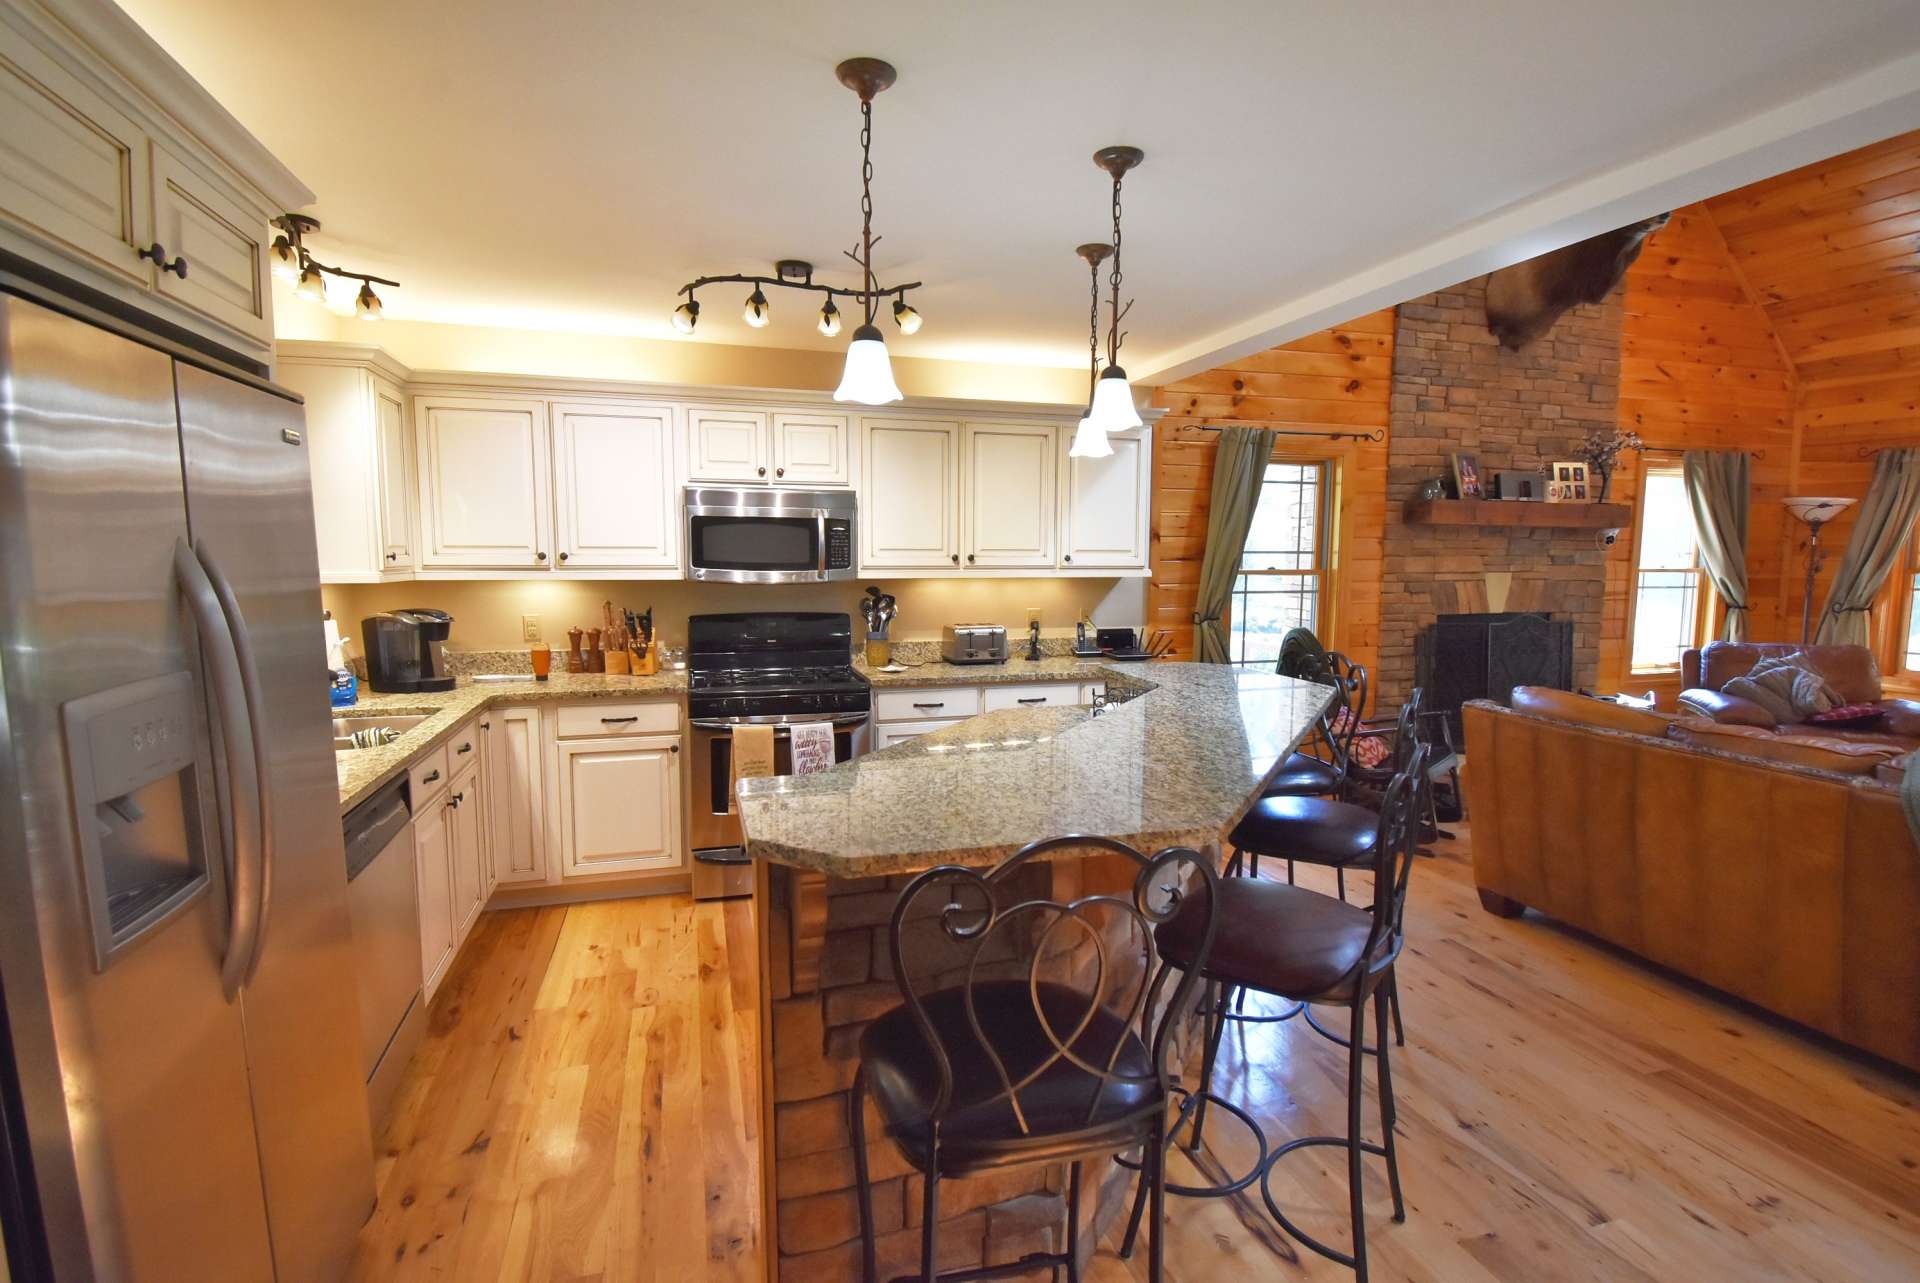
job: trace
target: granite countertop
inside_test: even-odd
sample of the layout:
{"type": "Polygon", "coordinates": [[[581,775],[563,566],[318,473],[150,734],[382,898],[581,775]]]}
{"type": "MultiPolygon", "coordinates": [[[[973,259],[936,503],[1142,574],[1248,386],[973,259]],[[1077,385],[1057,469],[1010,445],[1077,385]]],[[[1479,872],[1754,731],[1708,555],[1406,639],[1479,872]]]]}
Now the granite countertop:
{"type": "Polygon", "coordinates": [[[553,674],[548,681],[523,680],[478,682],[466,677],[457,678],[455,688],[448,692],[383,694],[363,691],[355,705],[330,710],[334,717],[427,715],[427,720],[401,734],[396,741],[378,748],[335,752],[341,812],[347,811],[406,769],[414,759],[448,739],[469,717],[485,708],[546,702],[680,698],[686,690],[686,673],[669,671],[649,677],[613,676],[598,674],[553,674]]]}
{"type": "Polygon", "coordinates": [[[1215,665],[1163,662],[1137,666],[1071,660],[1085,666],[1086,679],[1146,689],[1098,714],[1085,707],[1044,707],[991,712],[811,775],[747,780],[741,786],[740,815],[751,855],[844,878],[915,872],[943,862],[985,867],[1033,840],[1070,833],[1108,835],[1147,851],[1171,844],[1196,846],[1223,839],[1254,802],[1278,765],[1297,745],[1331,697],[1327,687],[1215,665]]]}

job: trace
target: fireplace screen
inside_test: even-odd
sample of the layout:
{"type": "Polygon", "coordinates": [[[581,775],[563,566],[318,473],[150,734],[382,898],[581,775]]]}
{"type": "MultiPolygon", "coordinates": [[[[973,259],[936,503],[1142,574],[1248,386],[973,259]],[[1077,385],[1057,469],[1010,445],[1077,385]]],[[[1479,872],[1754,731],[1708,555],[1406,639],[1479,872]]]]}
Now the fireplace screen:
{"type": "Polygon", "coordinates": [[[1416,641],[1416,681],[1425,689],[1427,709],[1446,714],[1458,742],[1463,735],[1459,710],[1466,700],[1488,698],[1506,702],[1515,686],[1530,685],[1573,689],[1573,624],[1542,613],[1509,612],[1501,613],[1442,615],[1416,641]]]}

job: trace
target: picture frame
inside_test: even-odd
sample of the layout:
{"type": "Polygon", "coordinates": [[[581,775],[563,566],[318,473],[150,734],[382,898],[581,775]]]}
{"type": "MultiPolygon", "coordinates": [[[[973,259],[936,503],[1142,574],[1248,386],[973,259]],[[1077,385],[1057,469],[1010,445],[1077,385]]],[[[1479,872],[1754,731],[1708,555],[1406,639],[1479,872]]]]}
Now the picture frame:
{"type": "Polygon", "coordinates": [[[1451,469],[1456,497],[1460,499],[1482,499],[1487,496],[1475,455],[1457,452],[1450,456],[1451,469]]]}
{"type": "Polygon", "coordinates": [[[1491,497],[1502,500],[1515,501],[1540,501],[1544,496],[1546,481],[1540,472],[1517,470],[1495,470],[1492,474],[1491,497]]]}
{"type": "Polygon", "coordinates": [[[1589,500],[1588,464],[1583,461],[1555,461],[1550,466],[1546,497],[1548,502],[1584,502],[1589,500]]]}

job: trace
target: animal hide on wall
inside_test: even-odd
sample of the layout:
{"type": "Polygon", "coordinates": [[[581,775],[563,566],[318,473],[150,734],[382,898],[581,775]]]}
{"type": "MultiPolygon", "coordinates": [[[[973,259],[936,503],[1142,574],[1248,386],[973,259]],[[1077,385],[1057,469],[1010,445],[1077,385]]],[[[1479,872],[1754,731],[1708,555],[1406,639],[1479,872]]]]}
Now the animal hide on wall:
{"type": "Polygon", "coordinates": [[[1664,213],[1489,274],[1484,297],[1488,327],[1504,347],[1517,350],[1546,332],[1567,309],[1580,304],[1600,302],[1615,287],[1639,254],[1648,236],[1666,224],[1671,215],[1664,213]]]}

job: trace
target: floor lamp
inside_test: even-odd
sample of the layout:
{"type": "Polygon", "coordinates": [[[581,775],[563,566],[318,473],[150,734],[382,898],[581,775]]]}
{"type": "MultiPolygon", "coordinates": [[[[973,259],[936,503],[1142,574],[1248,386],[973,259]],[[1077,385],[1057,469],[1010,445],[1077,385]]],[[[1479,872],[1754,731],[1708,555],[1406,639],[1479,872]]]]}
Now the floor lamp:
{"type": "Polygon", "coordinates": [[[1820,544],[1820,534],[1824,525],[1857,501],[1853,498],[1826,496],[1787,497],[1783,502],[1791,514],[1810,528],[1810,543],[1803,601],[1802,644],[1807,646],[1812,640],[1811,619],[1815,582],[1823,556],[1820,544]]]}

